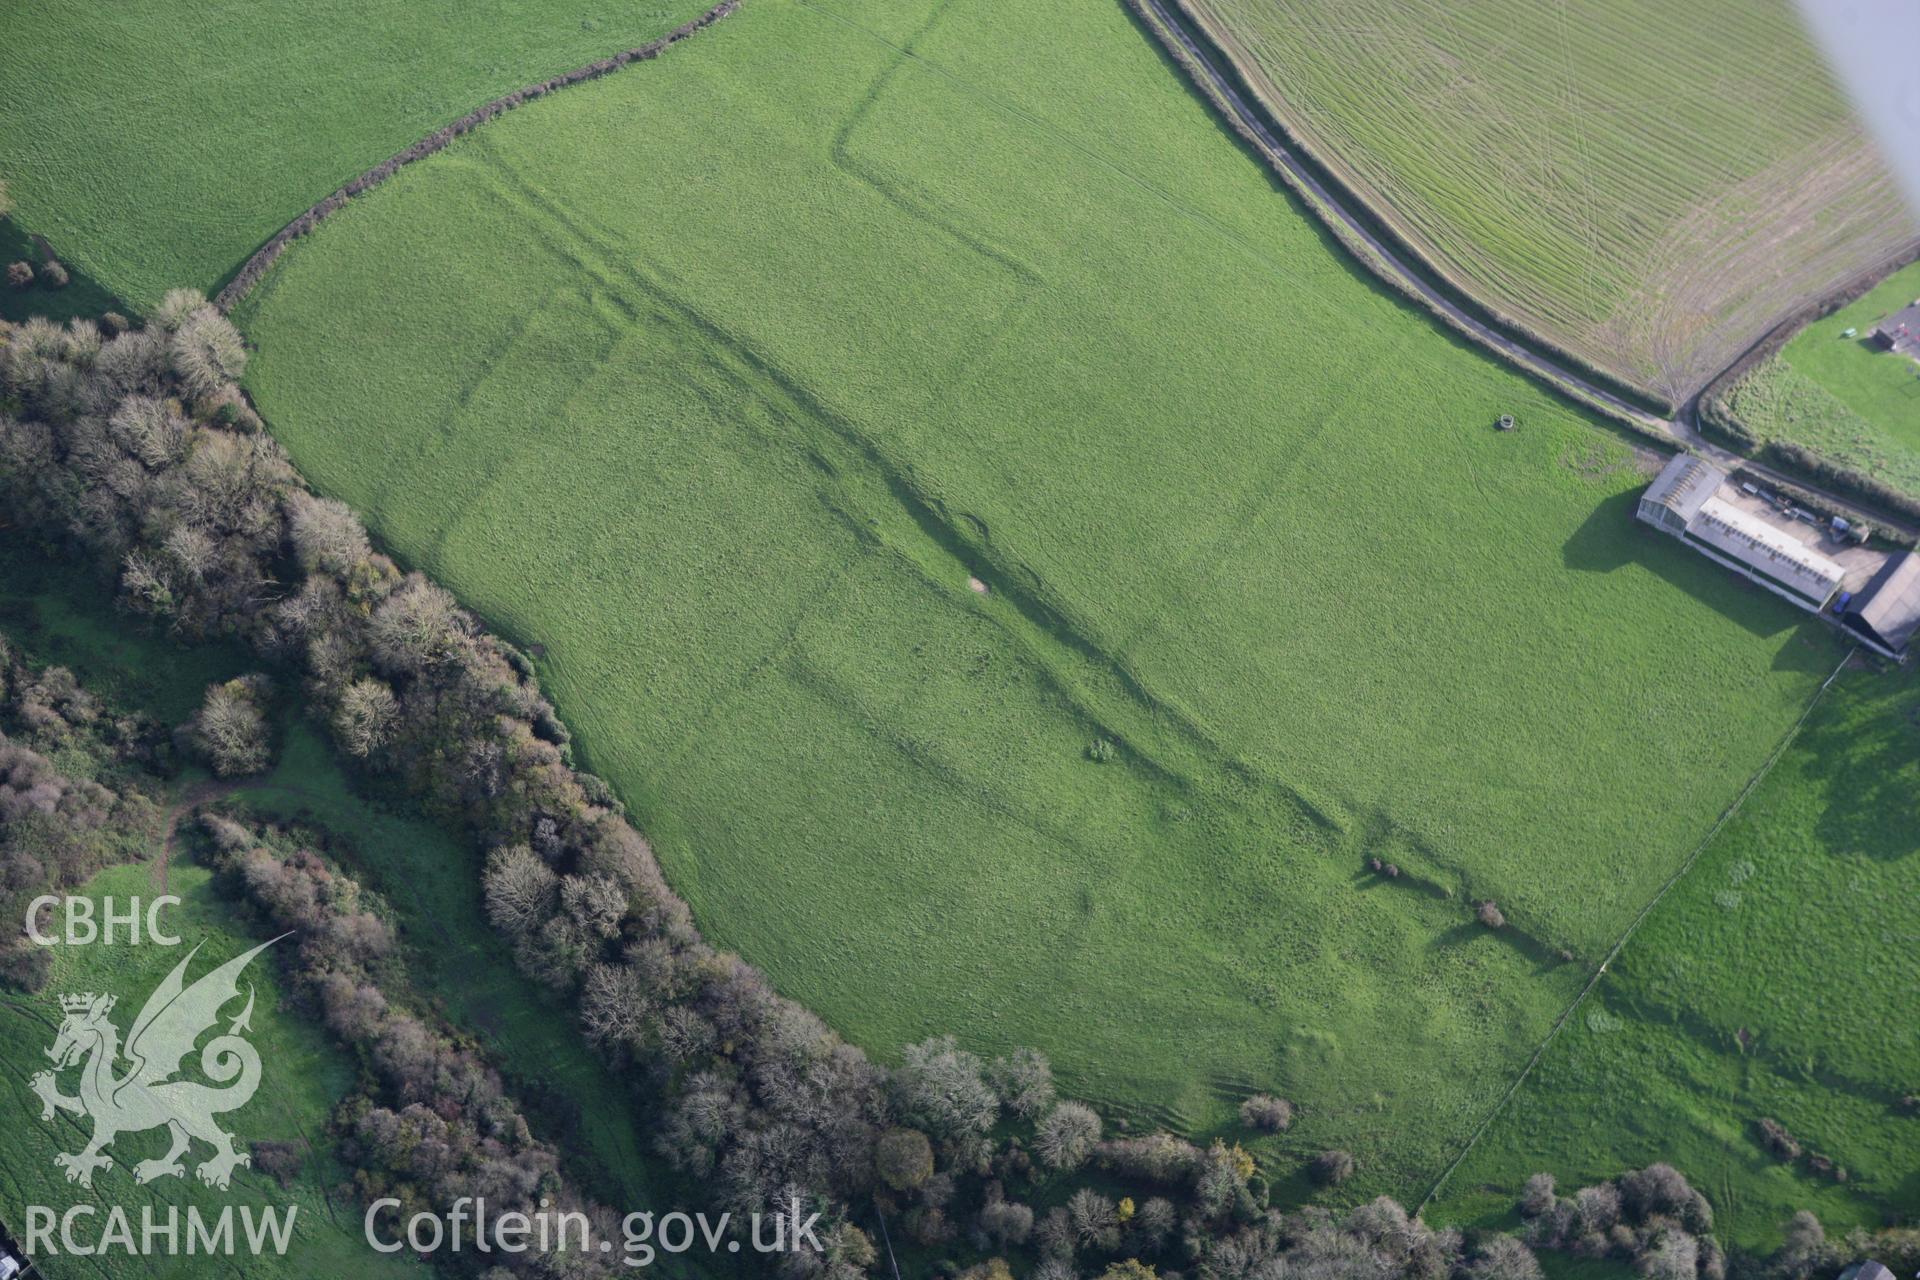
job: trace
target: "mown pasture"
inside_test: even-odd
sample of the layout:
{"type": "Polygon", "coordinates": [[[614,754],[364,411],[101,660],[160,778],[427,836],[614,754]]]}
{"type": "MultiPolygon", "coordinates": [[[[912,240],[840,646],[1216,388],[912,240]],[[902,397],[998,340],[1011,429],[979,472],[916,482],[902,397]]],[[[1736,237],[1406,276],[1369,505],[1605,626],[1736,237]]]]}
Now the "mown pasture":
{"type": "Polygon", "coordinates": [[[1785,0],[1719,0],[1680,7],[1649,1],[1547,6],[1520,0],[1363,0],[1330,8],[1313,0],[1183,0],[1277,117],[1378,216],[1456,284],[1501,314],[1613,376],[1677,402],[1704,384],[1789,311],[1881,261],[1917,234],[1914,220],[1785,0]]]}
{"type": "Polygon", "coordinates": [[[1920,999],[1920,929],[1913,920],[1911,887],[1920,863],[1920,680],[1913,674],[1857,671],[1837,681],[1773,771],[1638,933],[1579,1015],[1445,1190],[1443,1213],[1492,1218],[1511,1206],[1512,1188],[1537,1169],[1553,1172],[1567,1188],[1662,1158],[1683,1167],[1712,1197],[1736,1244],[1766,1248],[1791,1212],[1813,1208],[1830,1228],[1880,1223],[1875,1205],[1911,1205],[1920,1191],[1920,1118],[1902,1104],[1920,1073],[1920,1029],[1900,1013],[1920,999]],[[1762,1148],[1757,1123],[1764,1117],[1780,1122],[1805,1150],[1800,1160],[1785,1163],[1762,1148]],[[1847,1170],[1844,1183],[1811,1167],[1816,1154],[1847,1170]]]}
{"type": "Polygon", "coordinates": [[[946,1029],[984,1050],[1037,1043],[1076,1090],[1131,1118],[1205,1130],[1256,1087],[1298,1098],[1304,1117],[1269,1156],[1352,1146],[1365,1170],[1350,1192],[1409,1191],[1446,1161],[1627,921],[1707,830],[1838,657],[1825,634],[1628,519],[1646,461],[1547,394],[1443,334],[1347,264],[1206,113],[1117,5],[765,0],[662,61],[521,109],[357,202],[289,255],[239,314],[257,348],[250,390],[307,475],[367,513],[379,537],[531,648],[587,762],[626,797],[706,929],[877,1052],[946,1029]],[[1499,935],[1472,924],[1472,900],[1493,897],[1514,923],[1499,935]],[[1369,854],[1406,870],[1397,881],[1361,874],[1369,854]]]}
{"type": "Polygon", "coordinates": [[[1827,458],[1920,497],[1920,362],[1881,350],[1872,339],[1877,323],[1920,298],[1920,263],[1898,271],[1850,305],[1811,324],[1791,340],[1777,356],[1759,365],[1733,386],[1726,395],[1727,408],[1759,438],[1801,444],[1827,458]]]}
{"type": "Polygon", "coordinates": [[[211,293],[263,240],[340,184],[473,108],[505,92],[656,38],[702,10],[697,0],[506,0],[328,1],[297,6],[264,6],[240,0],[183,0],[142,6],[110,6],[55,0],[51,4],[0,9],[0,107],[0,177],[9,180],[18,226],[46,237],[65,261],[138,309],[152,306],[168,288],[189,284],[211,293]]]}

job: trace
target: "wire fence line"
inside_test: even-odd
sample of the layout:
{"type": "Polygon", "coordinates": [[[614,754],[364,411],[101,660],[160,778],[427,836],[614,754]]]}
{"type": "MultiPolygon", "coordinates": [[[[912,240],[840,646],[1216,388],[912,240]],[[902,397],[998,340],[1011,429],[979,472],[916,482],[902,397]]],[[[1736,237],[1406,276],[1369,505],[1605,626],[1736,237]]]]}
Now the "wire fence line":
{"type": "Polygon", "coordinates": [[[1629,922],[1578,994],[1564,1009],[1523,1067],[1416,1207],[1415,1216],[1422,1214],[1445,1186],[1535,1068],[1550,1045],[1606,975],[1610,966],[1643,922],[1692,867],[1782,757],[1833,684],[1860,650],[1852,646],[1813,694],[1801,714],[1758,769],[1670,877],[1629,922]]]}

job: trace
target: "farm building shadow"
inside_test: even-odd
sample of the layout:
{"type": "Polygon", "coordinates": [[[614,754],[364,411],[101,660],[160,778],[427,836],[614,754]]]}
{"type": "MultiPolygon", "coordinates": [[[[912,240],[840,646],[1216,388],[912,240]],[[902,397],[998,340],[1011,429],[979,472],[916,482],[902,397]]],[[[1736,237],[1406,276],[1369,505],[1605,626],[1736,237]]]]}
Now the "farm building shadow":
{"type": "Polygon", "coordinates": [[[1638,563],[1761,638],[1771,637],[1793,629],[1801,619],[1796,610],[1740,577],[1635,520],[1638,490],[1620,493],[1602,501],[1563,544],[1563,563],[1579,572],[1608,573],[1638,563]]]}

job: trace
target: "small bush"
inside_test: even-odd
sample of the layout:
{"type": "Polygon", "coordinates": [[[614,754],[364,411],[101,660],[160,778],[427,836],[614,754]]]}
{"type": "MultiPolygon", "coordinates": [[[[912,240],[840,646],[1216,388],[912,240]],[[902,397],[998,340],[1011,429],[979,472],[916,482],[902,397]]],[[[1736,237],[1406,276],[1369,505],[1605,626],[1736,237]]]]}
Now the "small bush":
{"type": "Polygon", "coordinates": [[[273,1178],[283,1190],[291,1186],[301,1172],[304,1161],[300,1145],[292,1142],[274,1141],[258,1141],[251,1144],[252,1168],[273,1178]]]}
{"type": "Polygon", "coordinates": [[[1256,1094],[1243,1101],[1239,1110],[1241,1121],[1246,1126],[1263,1132],[1274,1133],[1283,1131],[1290,1127],[1293,1117],[1293,1105],[1286,1100],[1267,1094],[1256,1094]]]}
{"type": "Polygon", "coordinates": [[[1041,1158],[1049,1167],[1060,1170],[1077,1169],[1092,1152],[1101,1139],[1102,1125],[1096,1112],[1082,1104],[1070,1101],[1057,1104],[1037,1128],[1034,1145],[1041,1158]]]}
{"type": "Polygon", "coordinates": [[[32,265],[25,261],[16,261],[9,264],[6,269],[6,280],[8,285],[15,289],[25,289],[33,283],[35,275],[32,265]]]}
{"type": "Polygon", "coordinates": [[[108,311],[102,315],[99,323],[102,330],[108,337],[116,337],[129,331],[131,327],[129,320],[123,314],[113,311],[108,311]]]}
{"type": "Polygon", "coordinates": [[[38,274],[40,280],[46,287],[57,290],[63,288],[69,283],[70,277],[66,268],[58,261],[49,259],[41,267],[38,274]]]}
{"type": "Polygon", "coordinates": [[[1116,748],[1112,742],[1104,738],[1095,738],[1086,751],[1089,759],[1096,763],[1107,763],[1113,760],[1116,754],[1116,748]]]}
{"type": "Polygon", "coordinates": [[[1309,1175],[1316,1184],[1323,1186],[1334,1186],[1349,1180],[1357,1168],[1354,1157],[1348,1151],[1333,1149],[1321,1153],[1313,1159],[1309,1168],[1309,1175]]]}
{"type": "Polygon", "coordinates": [[[1782,1161],[1790,1161],[1799,1157],[1802,1152],[1801,1146],[1781,1123],[1770,1117],[1762,1117],[1756,1123],[1760,1144],[1771,1154],[1782,1161]]]}
{"type": "Polygon", "coordinates": [[[1524,1218],[1536,1218],[1546,1213],[1555,1206],[1555,1179],[1551,1173],[1539,1172],[1530,1176],[1525,1185],[1518,1207],[1519,1214],[1524,1218]]]}
{"type": "Polygon", "coordinates": [[[1489,929],[1498,929],[1506,925],[1506,918],[1493,900],[1488,900],[1479,904],[1476,914],[1478,921],[1489,929]]]}

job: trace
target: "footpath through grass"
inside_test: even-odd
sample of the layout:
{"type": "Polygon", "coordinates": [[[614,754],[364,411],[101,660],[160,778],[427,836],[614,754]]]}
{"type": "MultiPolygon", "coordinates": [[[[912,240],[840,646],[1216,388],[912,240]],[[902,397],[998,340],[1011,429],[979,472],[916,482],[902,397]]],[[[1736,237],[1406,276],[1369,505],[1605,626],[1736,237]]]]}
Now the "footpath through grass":
{"type": "Polygon", "coordinates": [[[1712,1197],[1735,1244],[1771,1248],[1792,1211],[1813,1208],[1831,1228],[1880,1222],[1877,1206],[1912,1205],[1920,1191],[1920,1118],[1901,1106],[1920,1078],[1920,1031],[1905,1011],[1920,997],[1920,931],[1912,916],[1912,885],[1920,867],[1920,676],[1855,670],[1836,683],[1772,772],[1635,937],[1583,1010],[1450,1183],[1437,1216],[1493,1220],[1506,1211],[1527,1174],[1546,1169],[1569,1188],[1662,1158],[1682,1168],[1712,1197]],[[1761,1147],[1757,1125],[1763,1116],[1781,1122],[1806,1150],[1800,1161],[1783,1162],[1761,1147]],[[1811,1166],[1815,1153],[1846,1169],[1845,1183],[1811,1166]]]}
{"type": "Polygon", "coordinates": [[[704,8],[697,0],[406,0],[327,0],[290,7],[239,0],[167,0],[124,6],[54,0],[0,7],[0,177],[11,185],[17,225],[46,236],[62,258],[138,308],[151,307],[169,287],[189,285],[211,293],[262,241],[340,184],[493,97],[660,36],[704,8]]]}
{"type": "Polygon", "coordinates": [[[292,251],[241,314],[258,353],[250,388],[306,473],[368,514],[380,538],[529,646],[588,760],[627,798],[708,932],[873,1049],[949,1029],[985,1051],[1030,1042],[1049,1051],[1072,1089],[1135,1119],[1208,1129],[1254,1088],[1299,1099],[1302,1121],[1263,1149],[1282,1168],[1327,1145],[1361,1155],[1352,1194],[1417,1193],[1492,1102],[1609,943],[1762,761],[1836,657],[1827,637],[1629,518],[1648,461],[1358,276],[1226,136],[1117,5],[760,0],[661,62],[533,104],[396,178],[292,251]],[[1493,897],[1515,925],[1499,935],[1472,924],[1472,899],[1493,897]],[[1369,854],[1406,869],[1397,881],[1360,874],[1369,854]]]}

